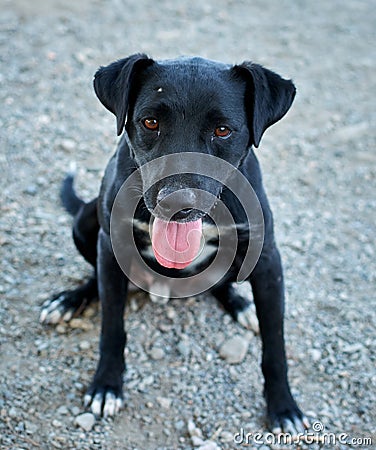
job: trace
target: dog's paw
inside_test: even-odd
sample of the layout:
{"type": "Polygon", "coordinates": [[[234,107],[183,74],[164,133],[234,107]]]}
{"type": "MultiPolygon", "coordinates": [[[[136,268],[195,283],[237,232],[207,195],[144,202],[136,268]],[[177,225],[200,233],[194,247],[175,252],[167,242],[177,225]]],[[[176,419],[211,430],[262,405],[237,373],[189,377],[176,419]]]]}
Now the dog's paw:
{"type": "Polygon", "coordinates": [[[72,304],[69,291],[64,291],[43,303],[40,315],[40,322],[48,324],[56,324],[62,321],[68,322],[72,318],[76,311],[76,308],[72,304]]]}
{"type": "Polygon", "coordinates": [[[283,433],[289,434],[294,437],[300,433],[304,433],[304,431],[310,427],[309,421],[295,404],[291,408],[287,408],[283,411],[278,413],[269,413],[269,427],[272,432],[277,435],[283,433]]]}
{"type": "Polygon", "coordinates": [[[124,404],[122,392],[117,390],[112,389],[108,387],[101,387],[97,386],[89,389],[84,398],[84,404],[86,408],[90,408],[91,412],[96,416],[100,417],[101,416],[106,417],[113,416],[119,412],[123,407],[124,404]]]}
{"type": "Polygon", "coordinates": [[[236,317],[236,321],[245,328],[252,331],[256,334],[259,334],[259,323],[256,315],[255,312],[251,306],[252,305],[248,305],[244,310],[237,312],[236,317]]]}

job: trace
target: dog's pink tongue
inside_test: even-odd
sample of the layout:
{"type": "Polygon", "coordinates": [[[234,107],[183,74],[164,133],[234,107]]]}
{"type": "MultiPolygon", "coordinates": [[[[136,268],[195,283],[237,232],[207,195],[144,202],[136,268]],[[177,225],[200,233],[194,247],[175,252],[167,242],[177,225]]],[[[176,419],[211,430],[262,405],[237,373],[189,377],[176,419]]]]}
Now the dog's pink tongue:
{"type": "Polygon", "coordinates": [[[201,219],[192,222],[180,223],[171,221],[167,222],[157,218],[156,217],[153,224],[152,237],[152,247],[157,261],[163,266],[169,268],[182,269],[188,266],[195,258],[199,251],[202,232],[202,223],[201,219]]]}

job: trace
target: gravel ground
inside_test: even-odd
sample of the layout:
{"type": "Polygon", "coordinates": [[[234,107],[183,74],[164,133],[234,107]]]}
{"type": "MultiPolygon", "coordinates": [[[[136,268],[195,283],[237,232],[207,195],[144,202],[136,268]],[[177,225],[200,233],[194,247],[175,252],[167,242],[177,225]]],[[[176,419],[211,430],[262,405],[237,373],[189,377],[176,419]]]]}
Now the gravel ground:
{"type": "MultiPolygon", "coordinates": [[[[232,63],[251,59],[295,80],[299,92],[288,117],[268,131],[258,152],[275,217],[277,235],[285,267],[287,295],[286,330],[292,391],[312,422],[319,420],[330,433],[346,433],[351,437],[372,437],[374,443],[357,448],[376,448],[375,228],[376,157],[375,152],[375,34],[376,12],[372,1],[241,1],[225,0],[187,1],[59,0],[0,0],[0,125],[1,207],[0,228],[1,269],[0,274],[0,444],[2,449],[192,449],[225,449],[244,448],[232,438],[241,428],[250,433],[265,430],[259,338],[231,321],[209,296],[161,305],[152,304],[143,294],[134,295],[125,318],[129,332],[128,369],[125,380],[126,408],[116,419],[92,422],[92,415],[83,416],[82,395],[96,368],[100,315],[95,306],[68,326],[46,327],[38,323],[40,304],[53,293],[78,284],[90,271],[76,251],[70,237],[71,220],[59,205],[58,188],[70,161],[75,160],[79,169],[78,189],[87,200],[97,193],[101,174],[116,142],[114,118],[98,103],[91,86],[92,76],[98,66],[140,50],[158,58],[195,54],[232,63]],[[235,365],[221,358],[234,337],[246,351],[235,365]]],[[[281,448],[267,443],[252,443],[246,448],[281,448]]],[[[320,448],[349,448],[339,443],[320,448]]]]}

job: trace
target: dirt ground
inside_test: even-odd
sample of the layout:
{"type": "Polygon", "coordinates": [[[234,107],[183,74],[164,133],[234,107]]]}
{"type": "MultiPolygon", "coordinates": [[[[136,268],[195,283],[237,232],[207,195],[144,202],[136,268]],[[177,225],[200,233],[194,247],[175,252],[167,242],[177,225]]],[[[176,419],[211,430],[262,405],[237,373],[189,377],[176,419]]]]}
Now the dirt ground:
{"type": "MultiPolygon", "coordinates": [[[[0,449],[192,449],[277,448],[299,448],[279,445],[266,440],[259,337],[232,322],[209,295],[183,302],[175,300],[164,306],[152,304],[143,294],[137,294],[130,303],[126,319],[129,342],[125,387],[126,409],[114,419],[98,420],[88,432],[76,422],[84,412],[82,397],[95,369],[98,353],[100,311],[93,306],[84,317],[54,328],[39,324],[40,305],[49,295],[80,283],[90,270],[76,251],[71,240],[71,220],[59,205],[58,188],[72,160],[78,167],[77,188],[86,200],[97,194],[102,171],[116,144],[115,118],[99,104],[92,89],[92,76],[98,67],[135,52],[145,52],[156,59],[192,54],[232,63],[252,60],[294,80],[299,94],[287,117],[268,131],[257,153],[263,168],[265,185],[274,211],[277,237],[284,263],[287,295],[286,318],[287,349],[292,390],[312,423],[319,423],[337,438],[332,444],[314,444],[308,448],[376,448],[376,299],[375,222],[376,190],[375,115],[376,70],[375,39],[376,9],[373,1],[222,0],[190,1],[60,0],[0,0],[0,255],[0,449]],[[232,366],[219,357],[219,348],[234,335],[247,341],[248,351],[242,362],[232,366]],[[265,440],[247,446],[233,439],[242,428],[248,433],[262,432],[265,440]],[[337,439],[341,433],[360,441],[345,444],[337,439]]],[[[246,286],[240,287],[250,296],[246,286]]]]}

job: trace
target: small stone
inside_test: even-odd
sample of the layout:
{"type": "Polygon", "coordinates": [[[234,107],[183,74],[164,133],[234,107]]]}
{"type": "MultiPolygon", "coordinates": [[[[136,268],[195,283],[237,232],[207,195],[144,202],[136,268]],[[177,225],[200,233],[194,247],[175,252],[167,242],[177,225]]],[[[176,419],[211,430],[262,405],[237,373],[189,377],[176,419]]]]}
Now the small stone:
{"type": "Polygon", "coordinates": [[[74,329],[81,329],[85,331],[88,331],[93,329],[94,327],[92,323],[87,320],[86,320],[79,318],[74,318],[69,322],[69,326],[74,329]]]}
{"type": "Polygon", "coordinates": [[[93,318],[96,314],[97,310],[93,307],[88,306],[83,312],[82,315],[83,317],[88,319],[93,318]]]}
{"type": "Polygon", "coordinates": [[[186,358],[189,356],[190,352],[190,347],[189,343],[185,340],[181,340],[177,345],[177,348],[180,354],[185,358],[186,358]]]}
{"type": "Polygon", "coordinates": [[[154,376],[152,375],[150,375],[141,380],[140,389],[142,384],[143,387],[141,388],[144,388],[144,386],[149,386],[153,384],[154,382],[154,376]]]}
{"type": "Polygon", "coordinates": [[[221,358],[225,359],[228,363],[233,364],[237,364],[243,361],[246,355],[248,349],[249,341],[241,336],[237,335],[227,341],[223,343],[219,351],[221,358]]]}
{"type": "Polygon", "coordinates": [[[90,342],[88,341],[81,341],[79,345],[80,349],[83,350],[89,350],[91,346],[90,342]]]}
{"type": "Polygon", "coordinates": [[[179,431],[183,430],[185,423],[183,420],[176,421],[174,425],[176,430],[179,431]]]}
{"type": "Polygon", "coordinates": [[[317,362],[321,360],[322,356],[321,351],[317,349],[312,349],[308,352],[310,352],[311,357],[314,362],[317,362]]]}
{"type": "Polygon", "coordinates": [[[169,319],[172,320],[176,317],[176,311],[172,308],[168,308],[166,314],[169,319]]]}
{"type": "Polygon", "coordinates": [[[165,409],[169,409],[171,405],[172,401],[171,399],[164,397],[157,397],[157,401],[161,407],[165,409]]]}
{"type": "Polygon", "coordinates": [[[56,331],[60,334],[65,334],[67,332],[67,328],[65,324],[58,324],[56,327],[56,331]]]}
{"type": "Polygon", "coordinates": [[[165,353],[162,348],[157,347],[153,347],[150,352],[150,357],[154,360],[160,360],[164,358],[165,354],[165,353]]]}
{"type": "Polygon", "coordinates": [[[221,440],[224,442],[232,442],[234,438],[234,433],[233,433],[226,431],[222,431],[220,435],[221,440]]]}
{"type": "Polygon", "coordinates": [[[69,410],[68,410],[67,406],[63,405],[61,406],[57,409],[57,413],[60,415],[67,415],[69,414],[69,410]]]}
{"type": "Polygon", "coordinates": [[[58,420],[54,419],[52,422],[52,426],[56,428],[61,428],[63,426],[62,422],[61,422],[58,420]]]}
{"type": "Polygon", "coordinates": [[[74,406],[71,408],[71,412],[73,416],[75,416],[79,415],[80,411],[80,408],[78,406],[74,406]]]}
{"type": "Polygon", "coordinates": [[[87,59],[87,55],[85,53],[81,52],[78,52],[74,54],[75,59],[80,63],[83,64],[85,63],[87,59]]]}
{"type": "Polygon", "coordinates": [[[18,418],[19,416],[19,415],[18,411],[14,408],[13,407],[9,410],[8,414],[10,418],[18,418]]]}
{"type": "Polygon", "coordinates": [[[351,354],[360,351],[364,350],[364,346],[360,343],[356,343],[354,344],[350,344],[343,347],[342,350],[345,353],[349,353],[351,354]]]}
{"type": "Polygon", "coordinates": [[[31,185],[27,186],[25,190],[23,191],[27,194],[31,196],[35,196],[37,193],[37,187],[34,185],[31,185]]]}
{"type": "Polygon", "coordinates": [[[198,428],[192,420],[189,420],[187,426],[189,434],[191,437],[195,436],[201,438],[203,437],[201,429],[198,428]]]}
{"type": "Polygon", "coordinates": [[[227,314],[223,316],[223,321],[224,325],[229,325],[232,320],[230,316],[227,314]]]}
{"type": "Polygon", "coordinates": [[[163,332],[166,333],[170,332],[173,328],[172,324],[162,322],[158,325],[158,329],[163,332]]]}
{"type": "Polygon", "coordinates": [[[75,422],[75,424],[81,428],[86,431],[91,431],[95,423],[95,417],[93,414],[89,413],[83,413],[76,417],[75,422]]]}
{"type": "Polygon", "coordinates": [[[38,425],[29,421],[25,421],[24,423],[27,435],[28,434],[33,434],[38,431],[38,425]]]}
{"type": "Polygon", "coordinates": [[[201,438],[197,436],[194,436],[191,438],[193,446],[195,447],[199,447],[203,445],[204,444],[204,440],[201,438]]]}
{"type": "Polygon", "coordinates": [[[63,139],[59,144],[60,148],[65,151],[70,152],[72,152],[76,147],[76,142],[71,139],[63,139]]]}

